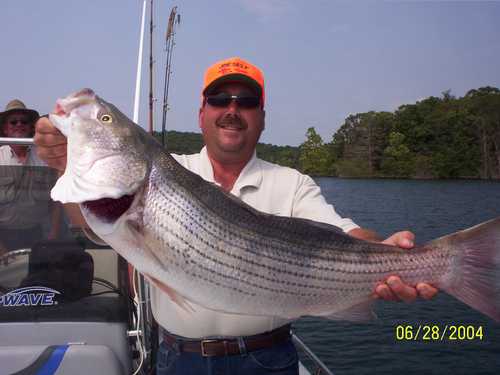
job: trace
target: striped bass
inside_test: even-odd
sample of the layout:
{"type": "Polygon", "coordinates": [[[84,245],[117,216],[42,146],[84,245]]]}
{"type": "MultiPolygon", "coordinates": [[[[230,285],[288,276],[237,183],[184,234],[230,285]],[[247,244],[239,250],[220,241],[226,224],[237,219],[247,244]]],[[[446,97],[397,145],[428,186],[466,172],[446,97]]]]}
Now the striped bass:
{"type": "Polygon", "coordinates": [[[304,219],[283,217],[261,213],[181,166],[156,140],[109,103],[100,98],[91,89],[85,89],[57,101],[55,113],[50,114],[50,120],[68,139],[67,168],[50,193],[52,198],[63,203],[78,203],[90,228],[145,276],[162,284],[163,288],[175,302],[187,309],[190,301],[213,310],[236,314],[276,316],[294,318],[306,315],[353,320],[370,319],[375,285],[391,275],[399,275],[407,284],[430,283],[497,321],[500,321],[500,291],[499,287],[500,251],[500,217],[469,229],[440,238],[408,251],[396,247],[354,239],[333,226],[304,219]]]}

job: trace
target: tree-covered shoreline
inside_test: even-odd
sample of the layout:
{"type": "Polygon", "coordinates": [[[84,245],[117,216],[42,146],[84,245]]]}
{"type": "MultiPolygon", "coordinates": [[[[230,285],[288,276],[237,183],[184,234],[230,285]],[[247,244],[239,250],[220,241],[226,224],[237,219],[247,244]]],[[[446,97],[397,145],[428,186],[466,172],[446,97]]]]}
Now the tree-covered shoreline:
{"type": "MultiPolygon", "coordinates": [[[[313,126],[307,129],[306,140],[298,147],[258,143],[257,155],[265,160],[294,168],[313,176],[331,176],[349,178],[398,178],[421,179],[477,179],[500,180],[500,89],[488,86],[468,91],[463,97],[454,97],[449,90],[442,93],[441,97],[432,96],[412,104],[401,105],[395,112],[378,112],[372,111],[350,115],[333,135],[330,142],[324,142],[313,126]]],[[[200,134],[169,131],[166,138],[168,151],[181,154],[198,152],[204,144],[200,134]]]]}

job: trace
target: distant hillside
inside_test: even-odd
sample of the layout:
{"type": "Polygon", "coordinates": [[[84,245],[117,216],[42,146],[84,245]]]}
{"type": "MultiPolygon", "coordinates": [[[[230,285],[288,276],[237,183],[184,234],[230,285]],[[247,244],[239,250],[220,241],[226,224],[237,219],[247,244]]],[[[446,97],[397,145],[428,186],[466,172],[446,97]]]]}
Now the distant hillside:
{"type": "MultiPolygon", "coordinates": [[[[300,152],[299,147],[285,146],[278,146],[270,144],[259,143],[257,146],[257,156],[267,161],[294,168],[298,168],[300,152]]],[[[167,149],[172,153],[181,154],[191,154],[199,152],[204,145],[201,133],[187,132],[167,131],[166,140],[167,149]]],[[[161,143],[161,135],[159,132],[155,132],[155,136],[161,143]]]]}
{"type": "MultiPolygon", "coordinates": [[[[166,147],[170,153],[181,154],[191,154],[199,152],[204,145],[202,137],[200,133],[188,132],[171,131],[167,131],[166,138],[166,147]]],[[[155,132],[154,135],[161,143],[161,132],[155,132]]]]}

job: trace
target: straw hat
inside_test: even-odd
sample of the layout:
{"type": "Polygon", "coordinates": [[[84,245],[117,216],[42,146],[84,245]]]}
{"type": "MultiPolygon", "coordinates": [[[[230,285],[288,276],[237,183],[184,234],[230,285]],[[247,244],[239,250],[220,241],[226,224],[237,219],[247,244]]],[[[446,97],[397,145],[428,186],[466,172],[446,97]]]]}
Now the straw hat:
{"type": "Polygon", "coordinates": [[[3,135],[3,128],[7,116],[12,113],[19,112],[26,114],[30,119],[33,124],[39,117],[39,113],[34,110],[26,108],[25,104],[21,100],[15,99],[9,102],[6,107],[4,112],[0,112],[0,135],[3,135]]]}

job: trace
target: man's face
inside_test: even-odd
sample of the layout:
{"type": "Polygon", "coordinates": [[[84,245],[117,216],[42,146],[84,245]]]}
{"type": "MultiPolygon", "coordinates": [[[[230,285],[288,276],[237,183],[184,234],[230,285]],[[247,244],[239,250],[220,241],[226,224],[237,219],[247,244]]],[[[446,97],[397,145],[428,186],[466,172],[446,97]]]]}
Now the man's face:
{"type": "Polygon", "coordinates": [[[32,136],[33,129],[33,125],[29,117],[25,114],[21,112],[15,112],[10,114],[6,117],[3,129],[6,137],[19,138],[26,138],[32,136]]]}
{"type": "MultiPolygon", "coordinates": [[[[227,106],[216,106],[212,105],[206,101],[199,112],[199,123],[209,155],[216,158],[220,161],[242,160],[250,158],[253,152],[265,125],[265,112],[260,105],[253,108],[245,108],[241,106],[233,99],[227,106]]],[[[226,94],[239,96],[257,96],[250,88],[243,84],[239,83],[226,83],[221,85],[210,95],[217,95],[226,94]]]]}

